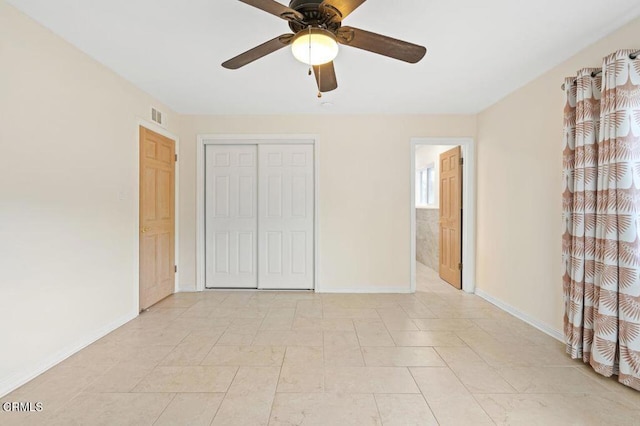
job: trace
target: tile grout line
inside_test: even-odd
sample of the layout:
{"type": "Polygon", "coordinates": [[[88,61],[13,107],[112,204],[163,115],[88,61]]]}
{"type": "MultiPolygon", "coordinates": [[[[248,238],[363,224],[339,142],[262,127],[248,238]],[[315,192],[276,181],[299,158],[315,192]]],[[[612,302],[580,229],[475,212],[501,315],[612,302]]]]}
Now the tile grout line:
{"type": "MultiPolygon", "coordinates": [[[[411,368],[407,368],[416,386],[420,392],[420,394],[425,402],[436,422],[440,425],[440,423],[436,416],[436,415],[429,403],[427,399],[414,376],[412,370],[411,372],[411,368]]],[[[425,367],[428,368],[432,368],[430,367],[425,367]]]]}
{"type": "Polygon", "coordinates": [[[355,324],[355,320],[353,318],[352,321],[354,327],[354,331],[356,338],[358,342],[358,347],[363,363],[363,367],[367,367],[365,359],[364,354],[358,333],[357,328],[355,324]]]}
{"type": "MultiPolygon", "coordinates": [[[[599,383],[597,379],[604,380],[609,380],[613,383],[617,384],[621,384],[619,381],[614,379],[615,375],[608,377],[601,375],[591,368],[591,365],[583,362],[579,359],[575,360],[581,363],[574,366],[567,366],[576,370],[582,375],[588,378],[593,382],[597,383],[604,388],[605,386],[599,383]],[[586,366],[590,367],[590,370],[586,370],[581,366],[586,366]],[[592,372],[598,375],[595,377],[591,377],[592,372]]],[[[559,368],[557,367],[550,367],[553,368],[559,368]]],[[[613,392],[619,392],[618,390],[613,392]]]]}
{"type": "Polygon", "coordinates": [[[375,392],[374,394],[371,394],[374,400],[374,404],[376,405],[376,409],[378,413],[378,417],[382,426],[384,426],[384,422],[381,414],[376,396],[375,392]]]}
{"type": "Polygon", "coordinates": [[[203,364],[208,357],[211,352],[216,348],[216,344],[221,338],[224,334],[228,328],[230,326],[226,326],[228,327],[219,335],[217,339],[216,339],[211,347],[199,363],[198,365],[201,366],[207,366],[203,364]]]}
{"type": "MultiPolygon", "coordinates": [[[[490,420],[495,424],[496,424],[495,420],[489,414],[478,400],[476,396],[460,378],[453,368],[443,359],[448,368],[460,383],[472,397],[473,399],[478,405],[490,420]]],[[[505,381],[511,388],[515,390],[515,393],[508,393],[508,395],[513,395],[519,393],[511,384],[505,380],[505,381]]],[[[475,353],[471,347],[464,341],[466,347],[467,347],[475,353]]],[[[480,358],[491,368],[493,368],[481,357],[480,358]]],[[[502,377],[498,372],[498,374],[502,379],[502,377]]]]}
{"type": "Polygon", "coordinates": [[[491,367],[493,366],[479,353],[474,349],[459,335],[457,331],[452,332],[461,340],[463,341],[466,347],[467,347],[475,354],[484,362],[491,367]]]}
{"type": "Polygon", "coordinates": [[[250,344],[247,346],[254,346],[254,343],[258,335],[258,333],[260,333],[262,326],[264,323],[266,319],[267,314],[265,314],[262,318],[262,319],[258,328],[252,339],[250,344]]]}
{"type": "MultiPolygon", "coordinates": [[[[213,425],[213,421],[214,422],[216,417],[219,412],[223,402],[226,397],[226,392],[225,392],[223,397],[219,404],[218,405],[209,425],[209,426],[213,425]]],[[[234,378],[235,380],[235,375],[234,378]]]]}
{"type": "Polygon", "coordinates": [[[270,423],[273,410],[278,391],[277,391],[281,376],[282,375],[282,371],[287,352],[289,347],[285,347],[285,351],[280,367],[279,372],[274,391],[273,398],[266,424],[270,423]]]}
{"type": "MultiPolygon", "coordinates": [[[[384,320],[376,308],[376,311],[378,315],[379,316],[384,328],[394,344],[393,348],[394,347],[399,347],[387,325],[386,324],[384,320]]],[[[401,305],[397,304],[398,307],[401,307],[399,306],[401,305]]]]}
{"type": "Polygon", "coordinates": [[[240,367],[237,367],[233,378],[230,382],[225,392],[224,391],[224,396],[220,402],[220,403],[216,411],[210,424],[211,426],[215,420],[215,419],[219,412],[221,407],[225,400],[232,385],[235,380],[240,369],[240,367]]]}
{"type": "MultiPolygon", "coordinates": [[[[477,394],[470,393],[473,399],[492,422],[497,425],[497,424],[493,417],[488,413],[484,407],[477,398],[476,395],[477,394]]],[[[507,394],[510,395],[515,395],[513,394],[507,394]]]]}
{"type": "MultiPolygon", "coordinates": [[[[469,346],[465,342],[466,348],[470,350],[479,357],[486,366],[492,370],[503,380],[515,391],[513,392],[493,392],[491,393],[510,394],[516,394],[520,393],[509,381],[504,378],[498,369],[492,366],[478,354],[469,346]]],[[[438,354],[443,361],[456,377],[469,393],[473,395],[473,393],[465,384],[461,379],[454,369],[451,364],[444,359],[436,349],[434,349],[438,354]]],[[[465,366],[472,365],[469,363],[464,363],[465,366]]]]}
{"type": "Polygon", "coordinates": [[[152,423],[152,425],[155,425],[157,422],[162,416],[169,406],[170,406],[177,396],[178,393],[176,392],[171,399],[163,409],[152,423]]]}

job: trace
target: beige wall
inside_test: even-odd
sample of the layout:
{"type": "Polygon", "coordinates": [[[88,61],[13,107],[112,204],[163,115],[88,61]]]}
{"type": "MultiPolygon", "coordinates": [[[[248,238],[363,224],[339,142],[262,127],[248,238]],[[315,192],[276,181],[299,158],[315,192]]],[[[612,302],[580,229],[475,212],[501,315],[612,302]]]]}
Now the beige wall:
{"type": "MultiPolygon", "coordinates": [[[[0,340],[0,394],[104,332],[137,313],[137,268],[135,261],[137,250],[137,151],[136,130],[138,117],[149,117],[149,105],[159,105],[156,101],[126,81],[0,0],[0,340]]],[[[177,118],[170,114],[170,124],[177,118]]]]}
{"type": "Polygon", "coordinates": [[[319,223],[320,286],[326,291],[408,291],[410,279],[410,142],[412,137],[475,137],[476,122],[473,116],[321,116],[185,117],[181,124],[180,217],[180,279],[183,290],[195,289],[196,183],[196,139],[198,134],[214,133],[267,134],[317,134],[320,139],[320,198],[319,223]]]}
{"type": "Polygon", "coordinates": [[[621,29],[561,64],[480,114],[478,118],[478,180],[477,285],[480,290],[512,306],[537,321],[558,331],[562,330],[563,309],[561,275],[562,114],[564,102],[560,86],[566,76],[574,75],[579,68],[600,66],[605,55],[622,48],[640,48],[640,19],[636,19],[621,29]]]}

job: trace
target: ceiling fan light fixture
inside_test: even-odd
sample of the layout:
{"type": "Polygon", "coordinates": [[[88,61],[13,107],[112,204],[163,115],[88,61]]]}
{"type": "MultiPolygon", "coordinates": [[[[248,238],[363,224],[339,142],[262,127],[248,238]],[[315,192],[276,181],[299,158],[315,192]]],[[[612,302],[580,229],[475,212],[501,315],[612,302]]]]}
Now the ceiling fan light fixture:
{"type": "Polygon", "coordinates": [[[313,28],[300,31],[295,37],[292,43],[292,53],[296,59],[305,64],[313,66],[322,65],[331,62],[336,58],[339,49],[335,35],[330,31],[319,28],[313,28]]]}

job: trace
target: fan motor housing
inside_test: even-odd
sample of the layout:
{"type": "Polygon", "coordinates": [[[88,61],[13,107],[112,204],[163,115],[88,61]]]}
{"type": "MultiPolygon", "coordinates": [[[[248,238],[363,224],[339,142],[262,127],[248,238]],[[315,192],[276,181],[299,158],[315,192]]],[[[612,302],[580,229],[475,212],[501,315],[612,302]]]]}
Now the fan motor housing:
{"type": "Polygon", "coordinates": [[[341,26],[341,15],[338,11],[330,7],[326,7],[321,10],[319,6],[325,0],[291,0],[289,7],[303,14],[305,18],[303,22],[290,21],[289,26],[294,33],[297,33],[309,26],[323,28],[327,29],[334,32],[341,26]]]}
{"type": "Polygon", "coordinates": [[[295,10],[300,11],[299,7],[306,6],[311,6],[315,5],[317,10],[318,6],[325,0],[292,0],[289,5],[289,7],[295,10]]]}

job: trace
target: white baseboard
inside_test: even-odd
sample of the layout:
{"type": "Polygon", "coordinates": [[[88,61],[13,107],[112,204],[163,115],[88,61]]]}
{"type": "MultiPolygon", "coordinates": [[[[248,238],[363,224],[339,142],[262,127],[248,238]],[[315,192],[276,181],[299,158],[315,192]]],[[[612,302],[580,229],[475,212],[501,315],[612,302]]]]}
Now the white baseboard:
{"type": "MultiPolygon", "coordinates": [[[[327,289],[322,287],[317,288],[313,291],[317,293],[352,294],[408,294],[413,293],[410,289],[408,284],[403,286],[391,287],[376,287],[344,288],[331,288],[327,289]]],[[[199,290],[196,288],[189,288],[187,289],[178,289],[180,293],[200,292],[203,290],[199,290]]],[[[225,289],[222,291],[256,291],[256,289],[246,290],[248,289],[225,289]]],[[[204,291],[218,291],[215,289],[206,289],[204,291]]],[[[277,290],[264,289],[264,291],[279,291],[277,290]]],[[[285,291],[296,291],[294,290],[282,290],[285,291]]]]}
{"type": "Polygon", "coordinates": [[[556,329],[522,312],[510,305],[490,295],[479,289],[475,289],[475,294],[485,300],[510,314],[534,327],[548,335],[563,343],[565,342],[563,332],[556,329]]]}
{"type": "Polygon", "coordinates": [[[181,288],[176,289],[176,293],[190,293],[201,292],[201,290],[198,290],[197,287],[193,286],[194,287],[188,287],[184,288],[180,287],[181,288]]]}
{"type": "Polygon", "coordinates": [[[89,345],[130,321],[138,316],[138,312],[127,314],[99,329],[87,334],[82,338],[78,339],[77,343],[71,345],[48,357],[39,363],[16,373],[0,381],[0,397],[3,397],[66,359],[89,345]]]}
{"type": "Polygon", "coordinates": [[[407,285],[394,287],[371,287],[349,288],[322,288],[314,290],[318,293],[349,294],[347,293],[356,294],[409,294],[413,292],[410,289],[408,283],[407,285]]]}

